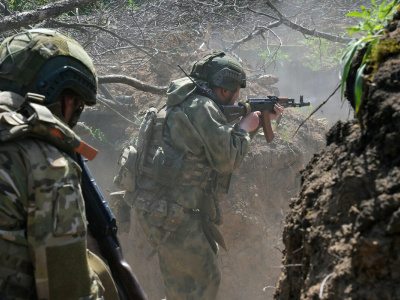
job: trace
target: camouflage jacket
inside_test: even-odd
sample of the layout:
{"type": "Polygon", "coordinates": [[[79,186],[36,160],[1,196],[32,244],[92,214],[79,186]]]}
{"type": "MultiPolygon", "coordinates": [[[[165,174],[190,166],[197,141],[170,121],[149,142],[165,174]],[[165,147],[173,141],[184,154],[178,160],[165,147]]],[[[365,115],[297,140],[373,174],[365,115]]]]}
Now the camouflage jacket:
{"type": "Polygon", "coordinates": [[[88,261],[86,241],[86,234],[87,226],[83,199],[80,186],[80,168],[73,159],[53,146],[40,140],[27,137],[10,142],[0,142],[0,299],[3,295],[8,299],[100,299],[103,289],[99,280],[90,267],[88,261]]]}
{"type": "MultiPolygon", "coordinates": [[[[173,107],[167,117],[164,130],[164,138],[167,143],[173,145],[176,150],[184,154],[185,157],[193,155],[206,161],[210,168],[220,173],[232,173],[241,163],[249,149],[250,137],[248,133],[242,129],[238,129],[227,123],[226,119],[222,112],[214,101],[207,97],[195,93],[196,87],[187,77],[173,81],[170,85],[167,94],[167,106],[173,107]]],[[[199,202],[204,196],[204,190],[198,186],[177,185],[173,188],[172,193],[173,199],[179,204],[187,208],[195,209],[199,207],[199,202]]]]}

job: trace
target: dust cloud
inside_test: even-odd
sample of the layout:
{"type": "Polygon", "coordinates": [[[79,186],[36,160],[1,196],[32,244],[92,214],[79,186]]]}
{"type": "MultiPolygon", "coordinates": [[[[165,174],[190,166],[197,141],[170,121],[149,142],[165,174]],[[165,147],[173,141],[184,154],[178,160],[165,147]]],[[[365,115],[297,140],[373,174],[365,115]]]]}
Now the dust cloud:
{"type": "MultiPolygon", "coordinates": [[[[273,75],[279,77],[279,81],[275,85],[279,90],[281,96],[286,96],[294,98],[298,101],[300,95],[304,95],[304,100],[311,103],[311,112],[315,109],[329,97],[335,90],[340,83],[338,70],[320,71],[312,71],[308,68],[301,65],[290,65],[290,66],[278,69],[270,73],[273,75]]],[[[348,120],[353,118],[354,113],[347,101],[341,102],[340,97],[340,88],[330,99],[327,103],[320,108],[314,115],[315,118],[327,119],[329,128],[333,126],[338,120],[348,120]]]]}

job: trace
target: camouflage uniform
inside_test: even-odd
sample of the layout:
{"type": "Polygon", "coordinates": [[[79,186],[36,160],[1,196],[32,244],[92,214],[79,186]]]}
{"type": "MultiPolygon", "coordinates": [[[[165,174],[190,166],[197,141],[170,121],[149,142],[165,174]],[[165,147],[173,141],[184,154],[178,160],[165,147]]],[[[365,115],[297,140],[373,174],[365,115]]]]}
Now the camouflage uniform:
{"type": "MultiPolygon", "coordinates": [[[[95,104],[96,82],[93,64],[84,50],[74,41],[52,30],[34,29],[6,39],[0,47],[0,89],[7,91],[0,93],[0,291],[0,299],[102,299],[104,290],[100,280],[89,265],[89,256],[87,250],[87,223],[85,213],[85,208],[80,185],[80,168],[73,158],[74,152],[70,145],[64,149],[44,141],[51,136],[42,135],[39,139],[26,134],[28,127],[20,131],[12,138],[16,128],[21,129],[25,121],[7,112],[16,110],[22,103],[27,92],[46,93],[46,87],[50,87],[43,106],[39,104],[47,119],[53,114],[62,118],[58,97],[64,88],[80,89],[79,94],[87,106],[95,104]],[[65,75],[64,80],[53,80],[57,69],[65,75]],[[47,78],[36,85],[41,76],[47,78]],[[52,107],[52,112],[45,106],[52,107]],[[69,86],[65,87],[68,78],[69,86]]],[[[74,114],[73,123],[80,115],[74,114]]],[[[39,119],[41,115],[31,115],[39,119]]]]}
{"type": "Polygon", "coordinates": [[[0,233],[0,295],[5,295],[11,299],[100,299],[103,291],[101,284],[96,276],[89,266],[86,251],[86,220],[83,200],[80,188],[80,168],[69,156],[43,141],[27,138],[19,141],[0,144],[0,233]]]}
{"type": "Polygon", "coordinates": [[[183,78],[172,82],[167,93],[167,106],[170,107],[163,129],[164,145],[172,145],[175,151],[183,155],[183,161],[174,186],[161,185],[145,174],[141,174],[137,179],[137,189],[132,193],[126,192],[125,200],[135,207],[140,223],[150,242],[158,252],[160,270],[163,277],[167,299],[216,299],[221,276],[217,260],[217,249],[214,239],[221,245],[221,238],[215,224],[221,224],[221,213],[218,208],[218,196],[227,191],[216,184],[215,177],[232,173],[240,164],[248,151],[250,140],[249,134],[244,130],[236,128],[230,125],[216,103],[209,98],[198,94],[195,86],[189,78],[183,78]],[[177,228],[169,231],[165,229],[166,225],[154,226],[154,211],[160,212],[160,194],[162,199],[166,196],[167,202],[179,205],[181,214],[177,221],[177,228]],[[212,203],[211,212],[206,203],[212,203]]]}

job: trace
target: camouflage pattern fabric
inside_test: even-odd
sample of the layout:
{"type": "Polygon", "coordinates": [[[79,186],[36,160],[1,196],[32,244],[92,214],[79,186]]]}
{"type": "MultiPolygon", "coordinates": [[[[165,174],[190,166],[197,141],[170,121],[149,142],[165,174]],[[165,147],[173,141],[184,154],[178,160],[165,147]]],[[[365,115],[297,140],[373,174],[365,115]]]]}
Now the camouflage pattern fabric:
{"type": "Polygon", "coordinates": [[[103,292],[103,288],[98,278],[89,266],[86,246],[86,219],[83,199],[80,188],[80,168],[70,157],[56,148],[42,141],[30,138],[6,143],[0,143],[0,299],[11,299],[101,299],[103,292]]]}
{"type": "MultiPolygon", "coordinates": [[[[126,198],[136,209],[143,229],[152,244],[158,247],[158,254],[160,267],[168,300],[191,299],[202,299],[209,300],[216,299],[221,276],[217,261],[217,255],[213,250],[203,231],[201,217],[199,211],[205,198],[205,191],[200,185],[177,185],[163,188],[172,200],[185,209],[185,213],[177,230],[169,232],[168,238],[162,243],[166,231],[152,225],[148,220],[149,213],[138,204],[147,202],[151,204],[158,199],[151,192],[142,190],[136,191],[137,198],[126,198]]],[[[237,129],[228,124],[225,117],[216,104],[211,99],[194,93],[195,85],[187,77],[172,82],[167,93],[167,106],[175,106],[168,114],[164,129],[164,139],[166,144],[173,145],[176,150],[186,156],[194,155],[208,162],[209,167],[220,173],[231,173],[239,166],[249,149],[250,137],[248,133],[241,129],[237,129]]],[[[137,178],[139,188],[141,180],[151,180],[147,177],[137,178]]],[[[217,187],[215,194],[219,192],[217,187]]],[[[186,169],[185,165],[181,168],[186,169]]]]}
{"type": "MultiPolygon", "coordinates": [[[[219,268],[216,254],[212,249],[203,232],[201,219],[199,213],[193,212],[191,213],[185,213],[184,217],[180,225],[176,231],[171,232],[167,239],[160,248],[158,254],[160,271],[162,273],[166,296],[166,300],[211,300],[216,299],[221,278],[221,273],[219,268]]],[[[147,236],[158,245],[165,235],[166,231],[156,228],[150,224],[140,211],[137,211],[137,215],[142,228],[147,236]]]]}

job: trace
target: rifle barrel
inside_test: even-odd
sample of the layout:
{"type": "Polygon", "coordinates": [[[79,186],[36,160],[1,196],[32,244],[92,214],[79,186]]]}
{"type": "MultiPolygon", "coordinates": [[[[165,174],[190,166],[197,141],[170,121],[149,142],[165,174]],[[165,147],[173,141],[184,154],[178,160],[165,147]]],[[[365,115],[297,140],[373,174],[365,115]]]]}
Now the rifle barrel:
{"type": "MultiPolygon", "coordinates": [[[[263,112],[268,110],[274,114],[274,106],[278,103],[284,107],[297,107],[310,106],[310,102],[303,102],[303,96],[300,96],[300,102],[296,103],[294,98],[282,97],[272,96],[268,96],[264,98],[249,98],[246,102],[250,107],[252,112],[255,111],[259,111],[263,112]]],[[[244,116],[248,113],[246,107],[243,105],[222,105],[221,109],[227,119],[228,123],[229,123],[238,118],[244,116]]]]}

